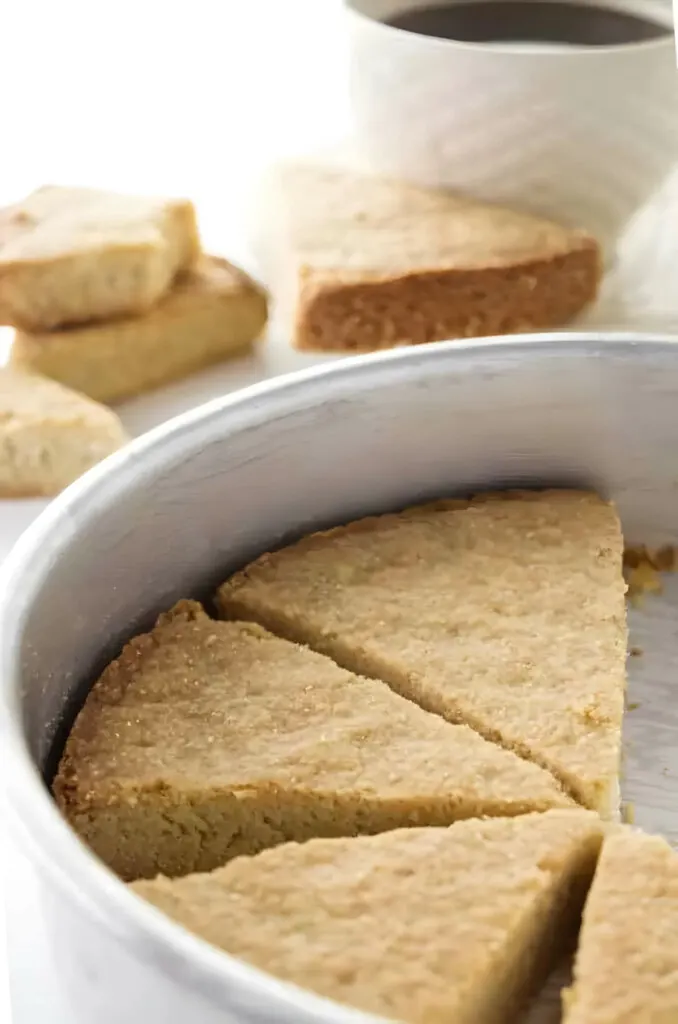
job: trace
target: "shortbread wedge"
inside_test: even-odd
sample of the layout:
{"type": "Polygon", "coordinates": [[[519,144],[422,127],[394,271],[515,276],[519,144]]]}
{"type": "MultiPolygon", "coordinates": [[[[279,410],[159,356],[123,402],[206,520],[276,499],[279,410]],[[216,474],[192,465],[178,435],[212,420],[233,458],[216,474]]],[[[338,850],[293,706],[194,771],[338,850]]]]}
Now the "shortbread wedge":
{"type": "Polygon", "coordinates": [[[283,316],[291,324],[293,343],[299,349],[332,352],[362,351],[450,339],[499,335],[567,324],[596,297],[603,265],[598,244],[589,234],[521,212],[479,202],[465,196],[425,190],[404,184],[312,165],[291,165],[280,168],[264,193],[261,251],[283,316]]]}
{"type": "Polygon", "coordinates": [[[575,966],[573,987],[564,994],[564,1024],[674,1024],[678,1019],[678,854],[661,838],[625,829],[606,839],[585,909],[575,966]]]}
{"type": "Polygon", "coordinates": [[[252,858],[240,858],[213,873],[172,880],[162,878],[136,883],[133,890],[197,935],[261,969],[334,1000],[383,1017],[413,1024],[515,1024],[522,1007],[540,986],[557,957],[571,942],[601,843],[602,822],[593,814],[582,811],[553,812],[516,818],[460,822],[449,828],[407,829],[373,837],[310,841],[303,845],[287,844],[252,858]]]}
{"type": "Polygon", "coordinates": [[[194,207],[189,201],[128,196],[91,189],[48,186],[41,188],[16,205],[0,210],[0,322],[32,330],[46,330],[63,325],[143,312],[155,304],[170,287],[177,273],[193,264],[201,251],[194,207]]]}
{"type": "Polygon", "coordinates": [[[75,829],[99,856],[124,879],[209,870],[242,853],[252,853],[284,841],[379,832],[407,825],[438,825],[478,815],[514,815],[571,804],[550,774],[487,742],[468,728],[453,726],[393,694],[385,684],[356,677],[324,657],[269,634],[254,624],[213,622],[196,603],[184,602],[160,619],[152,632],[133,640],[93,687],[67,742],[55,786],[57,800],[75,829]]]}
{"type": "Polygon", "coordinates": [[[23,497],[52,496],[71,483],[87,470],[127,442],[128,438],[117,416],[110,410],[82,396],[40,376],[4,368],[0,370],[0,497],[23,497]]]}
{"type": "Polygon", "coordinates": [[[621,529],[614,508],[593,494],[562,490],[482,496],[471,501],[450,501],[373,518],[309,537],[288,548],[263,556],[222,585],[217,598],[223,617],[254,620],[270,630],[325,653],[349,670],[387,682],[395,691],[453,722],[467,723],[480,734],[550,770],[580,803],[611,818],[619,811],[618,780],[625,681],[626,633],[621,529]]]}
{"type": "Polygon", "coordinates": [[[245,274],[224,260],[214,257],[204,257],[195,268],[181,277],[168,295],[146,315],[44,333],[17,332],[10,356],[12,364],[37,370],[100,401],[116,402],[182,377],[247,350],[260,334],[266,322],[267,304],[265,292],[245,274]]]}

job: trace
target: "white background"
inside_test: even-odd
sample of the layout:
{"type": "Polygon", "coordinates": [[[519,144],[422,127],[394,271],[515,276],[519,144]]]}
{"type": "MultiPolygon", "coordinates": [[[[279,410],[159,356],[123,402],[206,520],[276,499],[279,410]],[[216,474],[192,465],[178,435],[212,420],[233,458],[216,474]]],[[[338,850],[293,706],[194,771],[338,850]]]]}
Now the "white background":
{"type": "Polygon", "coordinates": [[[0,17],[2,56],[0,63],[1,128],[0,135],[0,200],[18,196],[43,182],[78,183],[129,190],[193,195],[203,204],[208,242],[228,240],[229,220],[239,214],[239,192],[270,157],[296,151],[312,138],[317,146],[334,139],[345,114],[343,47],[336,44],[341,33],[340,3],[330,0],[118,0],[112,4],[81,0],[5,0],[0,17]]]}

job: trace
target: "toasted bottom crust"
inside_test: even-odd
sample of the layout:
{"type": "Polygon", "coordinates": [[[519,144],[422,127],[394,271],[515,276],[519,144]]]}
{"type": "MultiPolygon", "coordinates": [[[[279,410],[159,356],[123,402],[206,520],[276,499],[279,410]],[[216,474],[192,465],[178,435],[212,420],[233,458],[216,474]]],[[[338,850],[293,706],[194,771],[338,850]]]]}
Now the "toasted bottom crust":
{"type": "Polygon", "coordinates": [[[294,329],[294,345],[297,349],[311,351],[364,351],[445,340],[511,334],[567,324],[596,298],[602,273],[600,251],[592,241],[576,251],[546,261],[540,260],[513,267],[466,271],[429,271],[398,276],[390,279],[350,283],[314,281],[312,276],[301,284],[294,329]]]}

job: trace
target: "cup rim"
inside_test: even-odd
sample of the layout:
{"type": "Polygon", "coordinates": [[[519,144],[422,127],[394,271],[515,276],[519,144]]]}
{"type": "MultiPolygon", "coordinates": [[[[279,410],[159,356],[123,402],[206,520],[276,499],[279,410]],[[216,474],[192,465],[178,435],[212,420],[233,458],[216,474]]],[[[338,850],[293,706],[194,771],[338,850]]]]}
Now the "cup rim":
{"type": "MultiPolygon", "coordinates": [[[[611,44],[603,46],[531,44],[492,42],[472,42],[420,34],[389,24],[362,11],[356,4],[360,0],[342,0],[347,16],[364,25],[370,25],[375,31],[384,33],[386,38],[416,40],[418,45],[441,50],[445,49],[508,56],[556,59],[591,59],[597,56],[618,56],[623,54],[652,52],[669,46],[678,55],[677,45],[678,41],[675,30],[664,36],[636,42],[611,44]]],[[[674,29],[672,5],[662,8],[654,0],[652,14],[656,11],[661,23],[670,29],[674,29]]],[[[620,4],[619,10],[623,10],[624,0],[617,0],[620,4]]],[[[590,6],[594,6],[600,0],[591,0],[590,6]]]]}

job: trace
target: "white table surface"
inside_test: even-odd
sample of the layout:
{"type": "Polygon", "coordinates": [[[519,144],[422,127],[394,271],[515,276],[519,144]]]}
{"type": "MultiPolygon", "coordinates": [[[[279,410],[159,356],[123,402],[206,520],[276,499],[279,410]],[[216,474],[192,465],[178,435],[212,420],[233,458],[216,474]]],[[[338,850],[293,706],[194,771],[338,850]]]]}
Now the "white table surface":
{"type": "MultiPolygon", "coordinates": [[[[247,242],[244,198],[262,169],[277,158],[339,146],[347,131],[346,58],[339,0],[191,0],[188,4],[162,0],[119,0],[113,5],[88,0],[25,0],[4,5],[0,21],[4,49],[0,66],[0,205],[43,183],[82,184],[139,192],[187,194],[197,201],[206,246],[256,271],[247,242]]],[[[599,307],[588,317],[589,323],[620,326],[645,324],[678,330],[678,265],[674,227],[678,213],[678,175],[639,218],[599,307]]],[[[5,879],[11,870],[12,884],[6,899],[14,1024],[68,1024],[68,1011],[59,1005],[50,978],[50,954],[41,937],[32,876],[26,864],[6,840],[5,879]]],[[[121,407],[126,426],[135,434],[205,400],[261,378],[306,365],[311,360],[291,352],[284,337],[273,337],[253,355],[121,407]]],[[[0,561],[45,504],[39,501],[0,502],[0,561]]],[[[0,926],[0,1011],[7,997],[2,988],[5,929],[0,926]]],[[[0,330],[0,364],[10,336],[0,330]]]]}

